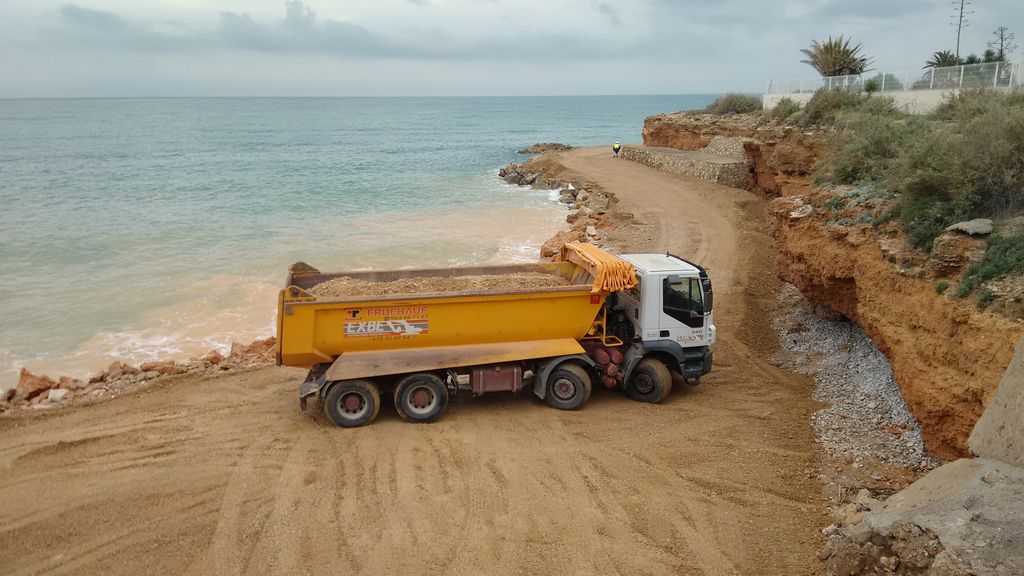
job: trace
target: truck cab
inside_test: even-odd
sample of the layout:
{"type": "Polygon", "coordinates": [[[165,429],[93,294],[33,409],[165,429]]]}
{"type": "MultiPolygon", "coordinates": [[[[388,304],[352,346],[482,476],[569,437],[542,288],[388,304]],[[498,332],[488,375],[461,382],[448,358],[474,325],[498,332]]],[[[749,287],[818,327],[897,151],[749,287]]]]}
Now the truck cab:
{"type": "Polygon", "coordinates": [[[704,268],[671,254],[630,254],[619,257],[635,266],[638,283],[631,289],[618,293],[618,304],[642,348],[641,353],[661,351],[678,361],[678,370],[684,378],[696,381],[711,369],[711,354],[716,335],[713,313],[713,292],[710,278],[704,268]]]}

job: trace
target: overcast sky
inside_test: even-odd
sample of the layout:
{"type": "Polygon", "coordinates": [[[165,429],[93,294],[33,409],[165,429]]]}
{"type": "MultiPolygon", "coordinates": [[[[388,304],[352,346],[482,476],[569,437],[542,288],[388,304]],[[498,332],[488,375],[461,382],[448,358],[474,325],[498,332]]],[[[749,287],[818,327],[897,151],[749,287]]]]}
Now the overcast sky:
{"type": "MultiPolygon", "coordinates": [[[[797,79],[816,75],[810,67],[800,63],[799,49],[830,35],[850,34],[880,70],[918,70],[933,51],[955,47],[950,0],[620,0],[616,1],[550,0],[90,0],[0,0],[0,97],[292,95],[296,96],[429,95],[668,94],[761,91],[769,79],[797,79]]],[[[960,53],[982,52],[996,26],[1009,26],[1024,47],[1024,0],[974,0],[960,53]]],[[[1024,48],[1019,48],[1012,58],[1021,59],[1024,48]]]]}

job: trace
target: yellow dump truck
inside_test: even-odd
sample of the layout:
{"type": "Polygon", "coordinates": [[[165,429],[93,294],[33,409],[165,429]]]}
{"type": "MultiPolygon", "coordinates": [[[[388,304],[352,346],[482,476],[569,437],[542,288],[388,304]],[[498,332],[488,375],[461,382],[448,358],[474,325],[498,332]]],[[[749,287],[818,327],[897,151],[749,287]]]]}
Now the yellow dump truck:
{"type": "Polygon", "coordinates": [[[397,413],[408,422],[431,422],[445,413],[450,396],[457,393],[515,392],[525,387],[557,409],[579,410],[589,398],[593,384],[620,389],[635,400],[659,403],[671,392],[673,372],[693,384],[711,369],[714,336],[712,284],[705,269],[670,254],[612,255],[590,244],[566,244],[557,262],[485,267],[326,273],[302,263],[292,265],[278,301],[277,364],[310,369],[300,388],[300,404],[305,411],[311,403],[337,425],[348,428],[371,423],[379,412],[382,392],[392,397],[397,413]],[[335,297],[317,296],[317,287],[338,280],[368,283],[386,283],[412,279],[436,279],[517,275],[537,272],[557,277],[560,285],[533,288],[499,286],[473,290],[335,297]]]}

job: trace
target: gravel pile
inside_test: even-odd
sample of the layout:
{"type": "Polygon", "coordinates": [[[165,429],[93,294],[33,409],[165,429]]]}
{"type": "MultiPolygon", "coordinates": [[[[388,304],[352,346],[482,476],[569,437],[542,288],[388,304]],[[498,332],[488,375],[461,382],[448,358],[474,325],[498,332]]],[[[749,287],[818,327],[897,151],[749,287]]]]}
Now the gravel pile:
{"type": "Polygon", "coordinates": [[[816,385],[813,399],[831,406],[811,414],[817,440],[830,455],[851,458],[855,469],[863,466],[862,461],[872,459],[912,468],[932,469],[942,462],[926,454],[918,424],[906,405],[886,358],[855,322],[840,319],[830,320],[815,314],[814,305],[805,299],[794,286],[787,284],[780,293],[780,308],[783,312],[772,324],[780,338],[781,350],[773,359],[776,363],[794,371],[814,376],[816,385]]]}
{"type": "Polygon", "coordinates": [[[571,283],[561,276],[540,272],[522,272],[497,275],[475,275],[444,277],[411,277],[388,282],[372,282],[345,276],[329,280],[311,287],[308,291],[317,297],[330,298],[342,298],[358,296],[378,296],[400,294],[414,294],[496,290],[509,291],[566,286],[571,283]]]}

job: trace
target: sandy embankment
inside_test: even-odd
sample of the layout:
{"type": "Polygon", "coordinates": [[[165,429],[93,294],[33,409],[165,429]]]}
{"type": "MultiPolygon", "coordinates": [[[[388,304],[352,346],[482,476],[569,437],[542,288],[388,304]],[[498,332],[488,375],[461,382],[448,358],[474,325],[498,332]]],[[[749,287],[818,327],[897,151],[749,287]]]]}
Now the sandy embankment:
{"type": "Polygon", "coordinates": [[[817,572],[818,527],[826,523],[815,467],[817,452],[807,414],[814,410],[809,379],[773,366],[767,359],[777,347],[770,314],[779,286],[762,218],[765,203],[750,193],[687,180],[619,159],[600,148],[559,153],[542,160],[556,178],[595,184],[618,200],[609,214],[621,226],[600,231],[601,240],[627,251],[669,251],[708,265],[715,281],[718,336],[714,370],[694,389],[681,383],[665,404],[653,406],[598,391],[580,413],[547,409],[529,395],[457,400],[442,421],[422,427],[402,423],[388,406],[372,426],[347,431],[319,424],[298,411],[295,392],[302,370],[268,367],[222,369],[220,361],[192,374],[162,377],[122,398],[85,407],[25,412],[1,418],[0,563],[8,573],[288,573],[338,571],[348,573],[492,573],[807,574],[817,572]]]}

